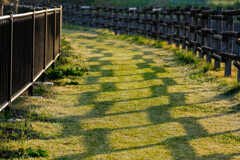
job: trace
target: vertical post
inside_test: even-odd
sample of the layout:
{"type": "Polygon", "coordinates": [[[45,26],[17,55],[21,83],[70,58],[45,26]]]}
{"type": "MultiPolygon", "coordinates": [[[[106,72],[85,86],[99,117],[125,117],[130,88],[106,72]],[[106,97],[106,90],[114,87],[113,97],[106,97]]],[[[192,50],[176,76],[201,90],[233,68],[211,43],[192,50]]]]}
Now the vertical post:
{"type": "MultiPolygon", "coordinates": [[[[193,54],[196,55],[197,53],[197,41],[198,37],[197,32],[198,19],[197,14],[198,16],[198,12],[195,12],[193,16],[193,20],[194,30],[192,33],[193,33],[193,41],[195,42],[193,48],[193,54]]],[[[198,10],[198,7],[195,7],[196,10],[198,10]]]]}
{"type": "Polygon", "coordinates": [[[14,11],[16,15],[18,12],[18,8],[19,0],[15,0],[14,3],[14,7],[15,11],[14,11]]]}
{"type": "MultiPolygon", "coordinates": [[[[200,45],[201,47],[205,45],[204,44],[205,42],[203,33],[201,33],[201,41],[200,45]]],[[[205,26],[205,20],[202,16],[201,18],[201,28],[204,28],[205,26]]],[[[204,58],[204,56],[203,52],[200,52],[199,54],[199,58],[204,58]]],[[[204,8],[201,9],[204,10],[204,8]]]]}
{"type": "MultiPolygon", "coordinates": [[[[222,41],[220,40],[215,40],[216,55],[218,55],[219,57],[222,47],[222,41]]],[[[216,20],[216,34],[219,35],[222,33],[222,21],[220,20],[216,20]]],[[[219,60],[215,59],[214,64],[214,68],[217,69],[215,68],[220,68],[220,64],[221,64],[219,60]]],[[[222,14],[222,7],[217,7],[217,14],[220,15],[222,14]]]]}
{"type": "Polygon", "coordinates": [[[61,44],[62,34],[61,36],[62,32],[62,23],[63,15],[62,17],[63,11],[63,7],[61,4],[60,9],[60,17],[59,15],[60,21],[60,26],[57,27],[60,27],[60,31],[59,36],[60,37],[59,40],[59,51],[58,51],[59,53],[61,48],[61,44]]]}
{"type": "MultiPolygon", "coordinates": [[[[179,39],[180,37],[180,21],[181,23],[180,14],[180,7],[177,7],[177,9],[175,13],[177,22],[176,23],[175,27],[176,29],[176,38],[179,39]]],[[[179,47],[179,41],[180,40],[176,41],[176,47],[179,47]]]]}
{"type": "Polygon", "coordinates": [[[148,16],[148,12],[146,9],[144,12],[144,36],[146,39],[147,35],[147,29],[148,31],[147,22],[148,16]]]}
{"type": "Polygon", "coordinates": [[[158,40],[159,40],[159,35],[160,31],[159,30],[160,25],[159,21],[160,23],[160,18],[159,11],[158,11],[154,14],[156,15],[155,20],[156,24],[155,25],[156,36],[155,39],[158,40]]]}
{"type": "Polygon", "coordinates": [[[53,49],[53,60],[55,60],[56,56],[56,26],[57,16],[56,12],[57,14],[56,10],[56,6],[54,12],[54,38],[53,39],[54,43],[52,44],[54,44],[53,49]]]}
{"type": "Polygon", "coordinates": [[[93,6],[90,6],[90,14],[89,19],[90,23],[89,21],[89,25],[92,29],[93,25],[93,24],[94,20],[93,22],[94,16],[94,10],[93,12],[94,8],[93,6]]]}
{"type": "MultiPolygon", "coordinates": [[[[45,10],[45,30],[44,43],[45,41],[44,46],[44,59],[43,63],[44,63],[43,68],[45,71],[46,68],[46,63],[47,49],[47,42],[48,44],[47,39],[47,24],[48,26],[47,21],[48,13],[47,8],[45,8],[46,12],[45,10]]],[[[42,81],[45,81],[45,76],[46,78],[45,73],[45,72],[42,74],[42,81]]]]}
{"type": "MultiPolygon", "coordinates": [[[[209,32],[207,35],[207,46],[211,48],[212,46],[211,35],[209,32]]],[[[209,15],[208,14],[206,22],[207,24],[207,28],[211,29],[212,27],[211,20],[211,16],[209,15]]],[[[208,52],[206,55],[206,61],[207,63],[211,63],[211,56],[208,52]]]]}
{"type": "Polygon", "coordinates": [[[127,14],[127,26],[126,31],[127,29],[127,35],[129,35],[130,31],[129,33],[130,29],[130,11],[128,7],[127,14]]]}
{"type": "MultiPolygon", "coordinates": [[[[225,77],[227,77],[231,76],[232,60],[228,58],[225,58],[225,77]]],[[[228,53],[232,53],[233,49],[233,38],[228,36],[226,40],[226,52],[228,53]]],[[[233,17],[234,16],[231,15],[227,16],[227,20],[226,27],[227,31],[232,31],[234,30],[233,26],[234,20],[233,22],[233,17]]],[[[228,10],[233,10],[233,8],[228,8],[228,10]]]]}
{"type": "Polygon", "coordinates": [[[187,49],[189,51],[190,51],[192,46],[191,46],[190,42],[192,39],[193,35],[191,30],[191,26],[193,22],[193,18],[190,11],[189,10],[188,17],[188,38],[187,36],[188,41],[188,45],[189,45],[187,49]]]}
{"type": "Polygon", "coordinates": [[[187,33],[186,29],[188,18],[187,20],[186,10],[184,10],[183,12],[184,18],[184,22],[183,27],[184,29],[183,30],[184,34],[183,32],[182,46],[182,49],[186,49],[186,45],[185,41],[187,37],[187,33]]]}
{"type": "Polygon", "coordinates": [[[132,17],[133,15],[133,22],[132,26],[133,28],[132,33],[133,37],[136,33],[136,10],[133,10],[132,17]]]}
{"type": "Polygon", "coordinates": [[[118,33],[119,28],[118,23],[119,19],[118,14],[119,11],[118,8],[114,8],[114,31],[116,36],[118,33]]]}
{"type": "Polygon", "coordinates": [[[0,16],[3,16],[4,4],[4,0],[1,0],[0,4],[1,2],[0,6],[1,4],[0,9],[0,16]]]}
{"type": "MultiPolygon", "coordinates": [[[[34,67],[34,62],[35,56],[34,58],[35,54],[35,10],[33,7],[32,23],[33,21],[32,26],[33,31],[32,34],[33,34],[32,39],[32,57],[31,72],[31,82],[33,82],[34,78],[34,71],[35,65],[34,67]]],[[[33,85],[31,85],[28,90],[29,91],[29,95],[32,96],[33,96],[33,85]]]]}
{"type": "Polygon", "coordinates": [[[173,21],[174,21],[173,18],[173,9],[170,9],[169,18],[169,23],[170,23],[168,27],[169,27],[169,43],[168,44],[172,45],[173,41],[173,24],[174,26],[173,21]]]}
{"type": "Polygon", "coordinates": [[[125,20],[124,21],[125,16],[124,12],[125,13],[124,9],[122,9],[121,18],[122,19],[121,22],[121,29],[120,34],[124,34],[125,20]]]}
{"type": "MultiPolygon", "coordinates": [[[[55,60],[56,56],[56,8],[55,6],[54,15],[54,28],[53,43],[53,60],[55,60]]],[[[54,61],[52,65],[51,66],[53,70],[55,67],[55,62],[54,61]]]]}
{"type": "Polygon", "coordinates": [[[9,23],[10,29],[10,44],[9,48],[10,46],[9,51],[10,51],[9,62],[10,60],[9,67],[9,89],[8,98],[9,104],[5,109],[5,115],[8,116],[9,116],[10,112],[11,114],[11,110],[12,100],[11,102],[12,90],[13,89],[12,86],[13,77],[12,79],[13,73],[13,69],[12,71],[13,67],[13,12],[9,11],[11,12],[6,13],[10,15],[9,23]]]}
{"type": "Polygon", "coordinates": [[[166,7],[164,7],[162,13],[163,16],[162,17],[163,22],[162,27],[162,33],[164,37],[166,34],[166,30],[167,32],[166,27],[166,13],[167,15],[166,11],[166,7]]]}
{"type": "Polygon", "coordinates": [[[141,7],[138,7],[136,11],[137,12],[137,16],[136,20],[137,18],[136,25],[136,31],[138,36],[140,32],[141,34],[141,7]]]}
{"type": "Polygon", "coordinates": [[[100,10],[97,6],[96,10],[97,10],[96,14],[97,20],[96,27],[98,28],[99,27],[100,29],[100,10]]]}
{"type": "Polygon", "coordinates": [[[108,8],[106,8],[104,9],[105,15],[105,19],[104,28],[107,28],[108,22],[107,18],[108,20],[108,8]]]}
{"type": "Polygon", "coordinates": [[[154,13],[152,9],[150,12],[150,17],[151,17],[149,22],[151,23],[149,23],[150,27],[150,34],[152,39],[156,38],[154,36],[154,28],[155,30],[154,21],[154,13]]]}
{"type": "Polygon", "coordinates": [[[113,31],[113,23],[114,25],[113,21],[114,17],[113,11],[113,8],[110,8],[109,13],[110,11],[110,31],[113,31]]]}

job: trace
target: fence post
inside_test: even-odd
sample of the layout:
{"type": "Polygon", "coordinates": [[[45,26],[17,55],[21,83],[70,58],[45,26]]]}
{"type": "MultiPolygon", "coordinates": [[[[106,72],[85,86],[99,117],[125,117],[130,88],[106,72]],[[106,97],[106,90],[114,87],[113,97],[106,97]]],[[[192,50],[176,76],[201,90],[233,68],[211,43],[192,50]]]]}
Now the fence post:
{"type": "Polygon", "coordinates": [[[125,29],[128,36],[129,34],[130,28],[129,24],[130,26],[130,14],[129,7],[126,12],[127,13],[126,22],[125,20],[126,24],[126,29],[125,29]]]}
{"type": "MultiPolygon", "coordinates": [[[[208,47],[212,48],[212,38],[211,40],[212,33],[210,34],[208,34],[207,39],[208,37],[208,42],[207,43],[208,47]]],[[[207,25],[209,26],[207,26],[210,30],[212,27],[212,23],[211,16],[209,14],[207,21],[207,25]]],[[[206,56],[206,61],[209,63],[211,63],[211,56],[212,55],[208,54],[206,56]]]]}
{"type": "MultiPolygon", "coordinates": [[[[233,65],[238,68],[237,77],[237,81],[240,82],[240,65],[239,61],[240,61],[239,57],[238,57],[234,60],[233,65]]],[[[238,46],[240,46],[240,36],[239,38],[240,32],[238,32],[237,35],[237,39],[235,41],[238,46]]],[[[237,17],[238,21],[240,21],[240,16],[237,17]]]]}
{"type": "Polygon", "coordinates": [[[176,16],[176,21],[174,25],[175,33],[173,41],[174,41],[176,47],[179,47],[180,43],[179,45],[180,38],[179,40],[180,36],[180,23],[181,21],[180,16],[181,12],[180,11],[180,7],[177,7],[175,11],[174,12],[175,18],[176,16]]]}
{"type": "MultiPolygon", "coordinates": [[[[224,58],[225,60],[225,77],[227,77],[231,76],[232,62],[233,61],[229,58],[224,58]]],[[[233,51],[233,38],[231,37],[227,37],[226,40],[226,52],[228,53],[232,53],[233,51]]],[[[226,27],[227,31],[233,31],[233,27],[234,23],[233,17],[234,16],[231,15],[227,16],[227,20],[226,27]]],[[[233,10],[233,8],[228,8],[228,10],[233,10]]]]}
{"type": "Polygon", "coordinates": [[[174,9],[172,8],[169,9],[169,13],[168,28],[168,44],[172,45],[173,41],[173,13],[174,9]]]}
{"type": "Polygon", "coordinates": [[[119,19],[118,14],[119,11],[118,8],[114,8],[114,15],[113,24],[113,28],[115,35],[117,35],[119,27],[118,24],[119,19]]]}
{"type": "Polygon", "coordinates": [[[132,21],[133,19],[132,24],[132,35],[134,36],[136,33],[136,18],[137,20],[136,15],[136,10],[133,10],[132,15],[132,21]]]}
{"type": "Polygon", "coordinates": [[[59,19],[60,17],[60,27],[59,25],[60,29],[60,31],[59,38],[60,36],[59,41],[59,49],[58,53],[61,49],[61,44],[62,34],[61,36],[62,30],[62,23],[63,15],[62,17],[63,13],[63,7],[61,4],[60,8],[60,12],[59,15],[60,13],[59,19]]]}
{"type": "Polygon", "coordinates": [[[104,22],[104,28],[107,28],[108,24],[108,8],[104,8],[104,15],[105,13],[104,22]]]}
{"type": "MultiPolygon", "coordinates": [[[[35,67],[34,62],[35,56],[34,58],[35,54],[35,10],[33,7],[32,23],[33,21],[32,26],[33,31],[32,34],[33,34],[32,39],[32,57],[31,72],[31,82],[33,82],[34,78],[34,69],[35,67]]],[[[29,95],[32,96],[33,96],[33,85],[31,85],[28,89],[29,95]]]]}
{"type": "Polygon", "coordinates": [[[160,9],[158,9],[155,13],[155,34],[156,32],[155,39],[158,40],[159,40],[159,36],[160,30],[159,31],[160,23],[160,9]]]}
{"type": "Polygon", "coordinates": [[[98,7],[96,7],[96,27],[100,27],[99,28],[101,27],[100,20],[101,22],[100,12],[100,8],[98,7]]]}
{"type": "Polygon", "coordinates": [[[94,20],[95,16],[94,12],[95,8],[96,7],[92,6],[90,8],[90,17],[89,15],[90,21],[90,26],[91,28],[94,27],[94,20]]]}
{"type": "Polygon", "coordinates": [[[205,22],[205,33],[204,32],[202,29],[203,34],[205,34],[206,34],[204,37],[204,46],[202,46],[203,52],[205,55],[206,53],[206,61],[207,63],[211,63],[211,55],[213,51],[212,46],[211,35],[213,34],[213,30],[210,28],[212,28],[211,19],[212,10],[209,10],[209,12],[206,12],[204,16],[205,22]]]}
{"type": "Polygon", "coordinates": [[[166,33],[167,29],[166,28],[167,24],[166,23],[166,18],[167,12],[166,11],[166,7],[163,7],[161,14],[162,16],[162,21],[161,25],[162,31],[162,35],[160,36],[162,40],[166,40],[166,33]]]}
{"type": "Polygon", "coordinates": [[[110,31],[113,31],[113,26],[114,20],[113,22],[114,18],[114,13],[113,15],[114,8],[110,7],[112,8],[109,8],[110,15],[109,18],[110,21],[108,29],[109,27],[110,31]]]}
{"type": "MultiPolygon", "coordinates": [[[[205,28],[205,20],[203,15],[200,16],[201,20],[200,21],[201,25],[201,29],[204,28],[205,28]]],[[[205,40],[204,34],[201,32],[201,38],[200,47],[204,46],[205,40]]],[[[199,58],[204,58],[204,54],[202,50],[201,51],[199,54],[199,58]]],[[[203,7],[202,6],[201,11],[205,10],[207,9],[203,7]]]]}
{"type": "MultiPolygon", "coordinates": [[[[45,10],[45,30],[44,43],[45,41],[44,46],[44,59],[43,64],[44,62],[43,67],[44,71],[46,68],[46,62],[47,48],[47,42],[48,44],[47,39],[47,27],[48,23],[47,25],[48,11],[47,12],[48,8],[44,8],[45,10]]],[[[42,75],[42,81],[45,81],[45,76],[46,78],[45,71],[42,75]]]]}
{"type": "MultiPolygon", "coordinates": [[[[54,41],[53,46],[53,60],[55,60],[56,56],[56,8],[55,6],[54,15],[54,30],[53,43],[54,41]]],[[[54,70],[55,65],[55,61],[52,66],[54,70]]]]}
{"type": "Polygon", "coordinates": [[[184,16],[183,20],[184,18],[183,27],[182,25],[183,29],[182,44],[182,49],[186,49],[186,45],[187,33],[186,28],[188,19],[187,18],[186,11],[187,13],[187,7],[185,7],[183,11],[183,16],[184,16]]]}
{"type": "Polygon", "coordinates": [[[147,35],[147,11],[145,7],[143,10],[144,17],[143,15],[143,20],[142,20],[144,25],[143,26],[143,34],[142,34],[146,39],[147,35]]]}
{"type": "Polygon", "coordinates": [[[18,12],[18,10],[19,0],[15,0],[14,3],[14,9],[16,11],[14,11],[16,15],[18,12]]]}
{"type": "MultiPolygon", "coordinates": [[[[84,15],[83,10],[81,5],[78,5],[78,10],[79,8],[78,15],[79,13],[78,17],[80,21],[79,24],[82,25],[83,25],[84,20],[83,13],[84,15]]],[[[68,15],[71,16],[71,14],[68,15]]]]}
{"type": "Polygon", "coordinates": [[[192,36],[194,44],[193,45],[193,54],[196,55],[197,53],[197,49],[198,45],[199,45],[197,41],[198,37],[197,31],[198,27],[197,29],[198,22],[198,18],[197,16],[199,12],[200,11],[198,7],[194,7],[194,11],[192,12],[193,22],[192,30],[193,38],[192,36]]]}
{"type": "Polygon", "coordinates": [[[1,0],[1,2],[0,6],[1,4],[0,9],[0,16],[3,16],[4,4],[4,0],[1,0]]]}
{"type": "Polygon", "coordinates": [[[150,19],[148,19],[148,23],[149,27],[148,35],[151,36],[152,40],[154,37],[154,22],[153,24],[154,18],[154,13],[152,8],[151,7],[149,11],[150,17],[150,19]]]}
{"type": "Polygon", "coordinates": [[[186,37],[185,35],[186,40],[185,43],[187,47],[187,50],[190,51],[191,49],[190,40],[191,42],[192,36],[191,32],[190,27],[192,24],[192,19],[190,9],[191,11],[191,6],[189,6],[189,7],[185,13],[186,17],[185,29],[186,37]]]}
{"type": "Polygon", "coordinates": [[[6,13],[10,15],[9,23],[10,29],[10,45],[9,52],[10,50],[9,56],[10,54],[9,59],[10,63],[9,64],[9,85],[8,100],[9,104],[5,109],[5,116],[9,116],[9,115],[11,112],[11,107],[12,103],[11,99],[12,93],[12,83],[13,77],[12,79],[13,73],[12,69],[13,65],[13,13],[14,12],[10,11],[6,13]]]}
{"type": "Polygon", "coordinates": [[[141,14],[142,10],[141,12],[141,7],[138,7],[136,11],[137,13],[136,29],[137,35],[141,35],[142,31],[142,28],[140,27],[142,27],[141,23],[142,25],[142,18],[141,14]]]}
{"type": "MultiPolygon", "coordinates": [[[[221,56],[220,58],[220,53],[222,49],[222,43],[221,39],[220,39],[216,37],[220,37],[217,35],[221,35],[222,31],[222,23],[221,18],[219,19],[220,18],[216,19],[216,26],[215,24],[216,35],[212,36],[217,38],[213,38],[215,42],[215,52],[216,56],[214,57],[216,57],[214,62],[214,66],[215,70],[216,68],[220,68],[221,60],[220,62],[221,56]]],[[[217,7],[217,15],[221,15],[222,13],[222,7],[217,7]]]]}

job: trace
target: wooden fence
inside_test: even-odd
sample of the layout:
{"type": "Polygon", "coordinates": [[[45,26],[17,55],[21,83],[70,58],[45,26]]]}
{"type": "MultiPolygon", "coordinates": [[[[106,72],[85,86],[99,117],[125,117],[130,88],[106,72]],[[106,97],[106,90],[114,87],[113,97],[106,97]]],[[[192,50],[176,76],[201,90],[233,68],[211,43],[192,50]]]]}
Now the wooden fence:
{"type": "Polygon", "coordinates": [[[0,112],[7,107],[8,111],[12,102],[13,101],[26,90],[32,86],[33,84],[44,72],[58,57],[60,52],[60,47],[62,19],[62,8],[47,9],[38,11],[34,11],[26,13],[20,14],[12,14],[4,16],[0,16],[0,46],[1,50],[0,59],[0,112]]]}
{"type": "Polygon", "coordinates": [[[188,6],[184,8],[177,7],[177,8],[137,8],[105,8],[101,7],[79,6],[67,4],[63,8],[63,22],[66,23],[79,25],[98,28],[106,28],[118,34],[139,35],[153,38],[157,40],[166,40],[170,44],[174,44],[178,47],[180,46],[184,49],[188,49],[193,51],[193,54],[198,54],[200,58],[205,58],[209,64],[213,59],[215,68],[219,68],[221,63],[225,63],[225,76],[231,76],[232,64],[238,68],[238,81],[240,81],[240,47],[240,26],[237,22],[240,18],[240,10],[235,10],[232,8],[228,8],[228,10],[223,10],[220,6],[215,10],[205,7],[200,8],[196,7],[188,6]]]}

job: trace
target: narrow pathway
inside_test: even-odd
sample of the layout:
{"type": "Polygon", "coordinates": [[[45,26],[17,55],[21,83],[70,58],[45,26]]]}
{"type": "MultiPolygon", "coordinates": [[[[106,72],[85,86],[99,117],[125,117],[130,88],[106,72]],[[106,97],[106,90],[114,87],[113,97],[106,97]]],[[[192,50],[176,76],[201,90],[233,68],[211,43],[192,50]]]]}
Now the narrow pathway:
{"type": "Polygon", "coordinates": [[[80,85],[74,86],[55,87],[55,95],[52,101],[41,100],[43,105],[39,112],[46,110],[51,114],[50,122],[34,122],[35,129],[41,130],[45,134],[45,138],[37,140],[30,140],[26,143],[32,146],[35,142],[49,152],[50,158],[61,159],[156,159],[177,159],[181,160],[186,159],[240,159],[240,142],[239,138],[240,130],[240,116],[239,112],[229,112],[235,102],[231,102],[228,98],[220,98],[217,89],[218,83],[210,82],[199,83],[198,81],[189,79],[187,76],[188,67],[184,66],[179,66],[174,59],[174,55],[166,51],[144,46],[138,46],[124,41],[108,39],[98,39],[96,34],[80,31],[64,30],[66,37],[71,39],[74,50],[73,54],[89,60],[85,63],[89,68],[89,74],[78,79],[80,85]],[[48,126],[48,131],[43,129],[45,125],[48,126]]]}

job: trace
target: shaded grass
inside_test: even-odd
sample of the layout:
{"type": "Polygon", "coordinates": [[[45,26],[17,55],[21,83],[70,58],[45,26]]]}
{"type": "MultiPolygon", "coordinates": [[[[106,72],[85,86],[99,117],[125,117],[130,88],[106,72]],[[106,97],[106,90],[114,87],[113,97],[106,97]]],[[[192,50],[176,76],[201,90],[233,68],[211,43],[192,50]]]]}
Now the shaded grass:
{"type": "MultiPolygon", "coordinates": [[[[158,42],[152,40],[133,37],[125,37],[110,35],[105,31],[98,30],[90,31],[64,29],[65,36],[70,40],[72,49],[68,52],[68,62],[63,65],[66,69],[71,65],[75,67],[86,66],[90,72],[82,77],[76,75],[53,81],[67,85],[52,86],[49,92],[54,97],[39,99],[29,98],[23,99],[14,105],[14,108],[26,109],[26,114],[34,130],[43,134],[41,138],[24,141],[25,149],[31,147],[35,152],[39,147],[49,154],[49,159],[222,159],[239,158],[239,113],[235,109],[239,104],[239,94],[225,97],[220,95],[230,88],[224,85],[220,90],[216,88],[223,83],[214,80],[209,81],[212,69],[193,57],[181,55],[181,63],[176,61],[177,57],[173,52],[172,46],[168,46],[163,42],[159,42],[160,49],[153,45],[158,42]],[[200,80],[190,78],[192,72],[198,72],[204,73],[200,80]],[[79,85],[68,85],[75,82],[79,85]],[[104,32],[103,38],[99,32],[104,32]]],[[[17,151],[20,145],[19,140],[10,140],[3,145],[7,151],[17,151]]]]}

